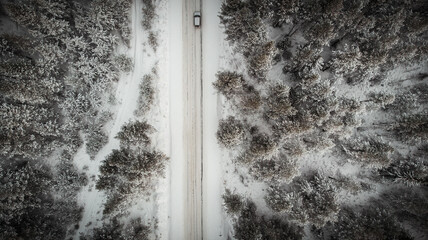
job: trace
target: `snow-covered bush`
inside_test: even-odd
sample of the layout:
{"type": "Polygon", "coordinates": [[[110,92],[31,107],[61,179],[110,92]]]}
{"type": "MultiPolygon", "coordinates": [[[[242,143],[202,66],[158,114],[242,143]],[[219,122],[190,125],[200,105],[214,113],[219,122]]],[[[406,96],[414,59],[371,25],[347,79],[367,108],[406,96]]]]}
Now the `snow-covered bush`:
{"type": "Polygon", "coordinates": [[[155,91],[153,86],[154,76],[150,74],[146,75],[144,75],[143,79],[139,86],[139,91],[138,106],[136,111],[135,109],[135,114],[138,116],[142,116],[148,112],[151,108],[153,104],[155,97],[155,91]]]}
{"type": "Polygon", "coordinates": [[[269,90],[268,95],[264,101],[266,105],[265,110],[265,114],[268,120],[275,120],[289,116],[294,115],[296,111],[291,104],[289,97],[290,88],[285,85],[273,85],[269,90]]]}
{"type": "Polygon", "coordinates": [[[278,148],[278,144],[273,137],[263,133],[258,133],[254,135],[253,135],[250,143],[249,150],[249,154],[257,158],[270,158],[277,152],[278,148]]]}
{"type": "Polygon", "coordinates": [[[239,240],[256,239],[269,240],[274,239],[289,240],[293,240],[302,239],[303,235],[302,233],[302,229],[298,227],[293,224],[287,222],[283,219],[280,219],[275,217],[261,216],[257,215],[257,208],[253,202],[247,201],[244,206],[242,210],[238,219],[234,225],[235,234],[234,237],[239,240]]]}
{"type": "Polygon", "coordinates": [[[129,72],[133,69],[133,64],[132,59],[124,54],[121,54],[115,57],[115,62],[117,66],[117,68],[121,71],[128,73],[129,72]]]}
{"type": "Polygon", "coordinates": [[[143,122],[139,121],[134,121],[136,122],[130,122],[122,126],[121,131],[117,134],[116,138],[118,138],[121,142],[121,146],[125,148],[140,147],[145,147],[150,145],[151,144],[151,140],[149,135],[154,132],[154,128],[151,125],[144,121],[143,122]]]}
{"type": "Polygon", "coordinates": [[[232,215],[234,214],[238,214],[241,210],[243,207],[243,197],[238,194],[230,193],[232,192],[228,189],[226,189],[225,192],[222,197],[223,199],[225,208],[227,213],[232,215]]]}
{"type": "Polygon", "coordinates": [[[156,14],[156,9],[155,0],[142,0],[143,6],[142,10],[143,14],[143,18],[142,25],[145,31],[146,30],[150,30],[152,29],[152,25],[154,20],[157,15],[156,14]]]}
{"type": "Polygon", "coordinates": [[[268,206],[275,211],[289,213],[291,219],[302,225],[307,223],[312,224],[319,228],[323,226],[330,221],[334,221],[339,210],[339,206],[337,202],[337,191],[334,187],[330,179],[319,173],[315,173],[307,178],[294,182],[294,189],[286,190],[278,186],[273,186],[269,189],[268,194],[265,199],[268,206]]]}
{"type": "Polygon", "coordinates": [[[158,34],[152,31],[149,32],[148,41],[149,45],[152,47],[155,52],[156,52],[157,48],[159,45],[158,38],[158,34]]]}
{"type": "Polygon", "coordinates": [[[390,128],[400,139],[405,140],[416,140],[420,139],[423,140],[427,139],[428,135],[428,113],[420,113],[416,114],[410,115],[403,114],[390,128]]]}
{"type": "Polygon", "coordinates": [[[139,218],[131,219],[128,224],[121,223],[118,218],[114,217],[108,222],[104,222],[102,226],[95,228],[89,232],[84,234],[81,234],[80,237],[81,240],[105,240],[109,239],[122,240],[134,239],[147,240],[151,239],[151,235],[150,227],[142,223],[142,220],[139,218]]]}
{"type": "Polygon", "coordinates": [[[299,182],[298,200],[293,207],[292,216],[302,223],[308,222],[318,227],[322,227],[326,223],[330,221],[334,221],[339,210],[339,206],[337,202],[337,191],[330,180],[322,174],[316,173],[313,176],[306,180],[299,182]]]}
{"type": "Polygon", "coordinates": [[[304,32],[305,34],[306,39],[307,39],[316,44],[323,46],[323,45],[327,45],[330,40],[336,37],[337,33],[337,31],[335,31],[335,26],[333,22],[329,19],[320,19],[320,20],[311,25],[308,30],[304,32]]]}
{"type": "Polygon", "coordinates": [[[390,163],[390,159],[389,155],[394,150],[389,144],[381,142],[373,138],[362,138],[358,139],[354,139],[347,142],[342,145],[342,147],[346,154],[353,157],[355,161],[374,167],[379,168],[387,165],[390,163]]]}
{"type": "Polygon", "coordinates": [[[393,163],[389,166],[385,168],[379,170],[380,174],[387,179],[391,179],[395,182],[402,182],[411,186],[418,185],[424,185],[428,184],[428,164],[422,159],[412,158],[414,159],[406,159],[398,161],[393,163]]]}
{"type": "Polygon", "coordinates": [[[246,42],[247,47],[245,47],[244,51],[248,52],[249,49],[251,51],[252,46],[257,45],[265,39],[266,31],[261,18],[257,15],[254,14],[244,1],[238,0],[228,0],[222,3],[220,15],[220,21],[225,27],[225,32],[229,41],[235,42],[251,40],[250,42],[246,42]]]}
{"type": "Polygon", "coordinates": [[[220,144],[227,148],[231,148],[240,144],[244,140],[245,134],[245,129],[243,124],[240,120],[236,119],[232,116],[229,116],[229,117],[225,119],[220,121],[219,126],[219,128],[216,135],[218,140],[220,144]]]}
{"type": "Polygon", "coordinates": [[[288,158],[284,156],[280,156],[272,159],[266,160],[260,160],[255,162],[252,166],[249,171],[256,179],[261,180],[268,182],[274,180],[278,180],[286,182],[289,182],[299,173],[298,168],[297,161],[288,158]]]}
{"type": "Polygon", "coordinates": [[[108,137],[106,133],[103,131],[102,126],[91,126],[86,137],[87,142],[86,143],[86,151],[91,158],[92,159],[94,159],[96,155],[108,141],[108,137]]]}
{"type": "Polygon", "coordinates": [[[227,98],[229,99],[235,97],[240,93],[242,92],[245,81],[243,78],[243,75],[228,71],[224,71],[222,72],[218,72],[216,76],[217,76],[217,79],[213,84],[216,89],[227,98]]]}
{"type": "Polygon", "coordinates": [[[145,183],[144,185],[138,184],[140,189],[135,190],[144,190],[150,185],[151,177],[162,176],[163,174],[166,157],[164,154],[156,151],[145,151],[135,156],[131,151],[126,149],[114,150],[104,161],[100,168],[101,175],[97,183],[97,189],[113,191],[121,185],[123,184],[131,186],[133,182],[140,183],[145,183]]]}
{"type": "Polygon", "coordinates": [[[272,41],[271,41],[264,44],[256,50],[256,52],[250,57],[249,64],[249,75],[254,77],[255,78],[260,81],[265,81],[266,75],[271,68],[273,59],[277,53],[277,50],[274,42],[272,41]]]}
{"type": "Polygon", "coordinates": [[[277,185],[273,185],[268,188],[267,193],[265,197],[265,199],[267,206],[276,212],[289,212],[291,211],[296,197],[293,191],[289,192],[277,185]]]}
{"type": "Polygon", "coordinates": [[[262,100],[260,93],[254,87],[249,85],[245,85],[244,88],[244,93],[240,96],[239,105],[239,110],[241,111],[245,114],[252,114],[257,113],[263,103],[262,100]]]}
{"type": "Polygon", "coordinates": [[[339,213],[337,222],[333,224],[332,228],[331,239],[353,239],[357,240],[374,239],[380,239],[384,240],[391,239],[398,240],[413,239],[397,222],[395,218],[386,211],[381,209],[371,207],[363,209],[360,211],[356,211],[349,208],[345,208],[339,213]]]}

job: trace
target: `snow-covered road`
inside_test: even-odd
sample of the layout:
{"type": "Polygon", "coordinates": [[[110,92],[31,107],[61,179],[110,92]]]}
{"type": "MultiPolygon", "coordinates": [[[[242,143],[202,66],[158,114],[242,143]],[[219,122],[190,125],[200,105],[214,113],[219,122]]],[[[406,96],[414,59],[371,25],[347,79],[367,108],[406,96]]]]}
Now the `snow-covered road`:
{"type": "Polygon", "coordinates": [[[193,24],[193,13],[200,10],[200,0],[184,0],[183,15],[183,51],[184,55],[183,62],[184,106],[185,112],[184,119],[184,127],[185,135],[184,142],[186,165],[186,209],[185,228],[186,230],[185,239],[192,240],[202,239],[202,118],[202,108],[201,63],[202,58],[201,53],[201,32],[199,28],[195,28],[193,24]]]}
{"type": "Polygon", "coordinates": [[[219,27],[218,13],[221,5],[221,0],[171,0],[169,6],[169,39],[170,55],[169,59],[170,79],[171,163],[171,186],[170,239],[226,239],[222,213],[221,198],[222,188],[221,153],[216,141],[215,137],[219,116],[217,108],[218,98],[212,86],[219,63],[219,54],[221,39],[219,27]],[[202,21],[201,28],[194,27],[193,22],[194,11],[202,11],[202,21]]]}

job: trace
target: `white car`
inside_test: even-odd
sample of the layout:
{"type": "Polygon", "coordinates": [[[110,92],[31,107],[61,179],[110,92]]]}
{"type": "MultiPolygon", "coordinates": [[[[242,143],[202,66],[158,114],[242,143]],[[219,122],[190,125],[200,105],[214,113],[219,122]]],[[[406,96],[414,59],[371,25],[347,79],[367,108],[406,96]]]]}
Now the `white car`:
{"type": "Polygon", "coordinates": [[[194,26],[196,27],[200,27],[201,21],[201,15],[200,11],[195,11],[194,14],[194,26]]]}

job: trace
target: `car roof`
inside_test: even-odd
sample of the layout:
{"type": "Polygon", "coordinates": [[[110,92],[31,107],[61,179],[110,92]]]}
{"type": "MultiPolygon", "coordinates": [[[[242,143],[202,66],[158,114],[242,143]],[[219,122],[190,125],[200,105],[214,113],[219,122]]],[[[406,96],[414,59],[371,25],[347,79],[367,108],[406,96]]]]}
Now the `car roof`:
{"type": "Polygon", "coordinates": [[[194,16],[200,16],[201,15],[200,11],[195,11],[194,14],[194,16]]]}

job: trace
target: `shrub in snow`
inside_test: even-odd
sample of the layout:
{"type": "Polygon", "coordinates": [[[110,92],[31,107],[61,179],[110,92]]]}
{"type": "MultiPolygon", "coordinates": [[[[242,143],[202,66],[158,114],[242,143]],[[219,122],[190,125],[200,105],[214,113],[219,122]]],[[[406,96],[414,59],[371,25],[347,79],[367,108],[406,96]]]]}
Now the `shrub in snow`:
{"type": "Polygon", "coordinates": [[[153,85],[154,77],[152,74],[147,74],[149,75],[144,75],[143,79],[139,86],[139,90],[140,90],[139,94],[138,103],[138,107],[135,113],[138,116],[142,116],[144,115],[152,108],[155,96],[155,90],[153,85]]]}
{"type": "Polygon", "coordinates": [[[322,48],[315,46],[311,44],[305,44],[307,45],[302,45],[298,46],[297,51],[293,56],[290,61],[290,64],[285,66],[283,70],[285,72],[299,73],[304,67],[311,67],[313,63],[316,63],[320,57],[321,51],[322,53],[322,48]]]}
{"type": "Polygon", "coordinates": [[[368,95],[369,99],[365,101],[367,102],[371,102],[372,103],[379,108],[383,109],[387,108],[387,106],[393,103],[395,99],[395,96],[391,94],[383,93],[377,93],[373,92],[368,95]]]}
{"type": "Polygon", "coordinates": [[[265,197],[265,201],[268,207],[275,211],[276,212],[290,212],[292,209],[295,200],[295,196],[294,192],[288,192],[284,189],[277,185],[274,185],[269,187],[267,191],[267,195],[265,197]]]}
{"type": "Polygon", "coordinates": [[[148,41],[149,45],[152,47],[155,52],[156,52],[158,45],[159,47],[158,38],[158,34],[152,31],[149,32],[148,41]]]}
{"type": "Polygon", "coordinates": [[[418,140],[416,139],[426,140],[428,136],[428,114],[424,112],[425,113],[421,113],[410,115],[403,114],[389,129],[393,131],[400,139],[405,140],[418,140]]]}
{"type": "Polygon", "coordinates": [[[388,239],[397,240],[413,239],[399,224],[394,217],[390,215],[387,211],[380,209],[371,207],[357,211],[347,208],[342,209],[338,216],[338,221],[332,225],[331,239],[353,239],[358,240],[373,239],[390,240],[388,239]]]}
{"type": "Polygon", "coordinates": [[[312,42],[324,46],[322,45],[327,45],[330,40],[336,37],[337,33],[337,31],[335,31],[335,27],[333,22],[331,20],[327,19],[320,19],[320,20],[316,22],[308,27],[307,31],[304,31],[306,39],[310,40],[312,42]]]}
{"type": "Polygon", "coordinates": [[[231,148],[240,144],[244,139],[245,135],[245,131],[243,123],[239,120],[235,119],[233,116],[229,116],[227,119],[221,120],[219,124],[219,128],[216,134],[218,140],[220,144],[227,148],[231,148]]]}
{"type": "Polygon", "coordinates": [[[303,239],[302,229],[290,223],[285,222],[283,218],[276,217],[270,218],[266,217],[262,217],[260,221],[260,225],[261,239],[266,240],[296,240],[303,239]]]}
{"type": "Polygon", "coordinates": [[[133,193],[136,193],[140,195],[148,193],[148,190],[152,188],[156,177],[162,177],[164,174],[165,164],[167,157],[162,152],[142,150],[134,152],[127,148],[123,148],[119,150],[115,150],[105,159],[100,167],[100,171],[101,175],[96,183],[96,188],[100,190],[107,190],[107,201],[105,205],[104,214],[109,214],[118,209],[120,204],[126,202],[127,196],[133,193]]]}
{"type": "Polygon", "coordinates": [[[254,87],[249,85],[245,85],[244,88],[244,93],[240,96],[239,109],[241,111],[245,114],[252,114],[257,113],[257,112],[262,105],[262,99],[259,92],[254,87]]]}
{"type": "Polygon", "coordinates": [[[122,54],[117,56],[116,56],[114,60],[116,64],[118,69],[121,71],[128,73],[128,72],[132,71],[133,67],[133,63],[132,59],[124,54],[122,54]]]}
{"type": "Polygon", "coordinates": [[[300,0],[280,0],[276,1],[271,1],[272,5],[273,12],[272,21],[272,26],[276,28],[280,27],[284,24],[287,24],[292,22],[293,18],[295,18],[294,14],[297,12],[299,3],[300,3],[300,0]]]}
{"type": "Polygon", "coordinates": [[[345,190],[347,194],[348,193],[353,194],[351,195],[356,195],[362,192],[362,191],[366,191],[371,190],[371,186],[365,182],[359,181],[354,177],[348,176],[339,172],[333,177],[329,178],[334,179],[333,183],[336,188],[345,190]]]}
{"type": "Polygon", "coordinates": [[[290,102],[289,95],[290,88],[285,85],[279,84],[281,85],[275,85],[269,88],[268,96],[264,100],[266,105],[265,110],[265,114],[268,120],[275,120],[291,115],[295,115],[296,111],[290,102]]]}
{"type": "Polygon", "coordinates": [[[155,0],[142,0],[143,4],[142,13],[143,11],[143,18],[142,25],[145,31],[146,30],[147,31],[152,29],[152,25],[155,18],[157,17],[156,12],[156,7],[155,0]]]}
{"type": "Polygon", "coordinates": [[[414,159],[406,159],[395,162],[390,165],[390,166],[380,169],[379,170],[380,175],[388,179],[390,179],[396,182],[403,182],[411,186],[418,185],[428,185],[428,164],[422,159],[412,158],[414,159]]]}
{"type": "Polygon", "coordinates": [[[217,76],[217,79],[213,84],[216,89],[227,98],[229,99],[237,95],[242,92],[244,83],[243,75],[228,71],[224,71],[222,72],[218,72],[216,76],[217,76]]]}
{"type": "Polygon", "coordinates": [[[302,239],[303,235],[302,233],[302,229],[292,224],[287,222],[283,219],[260,216],[256,214],[257,208],[253,202],[247,201],[241,212],[239,217],[234,226],[235,233],[234,237],[239,240],[256,239],[269,240],[274,239],[289,240],[293,240],[302,239]]]}
{"type": "Polygon", "coordinates": [[[257,208],[253,202],[247,201],[249,202],[246,202],[241,212],[237,222],[235,223],[234,227],[235,233],[234,237],[239,240],[254,239],[258,239],[260,236],[260,230],[259,219],[256,213],[257,208]]]}
{"type": "Polygon", "coordinates": [[[257,45],[265,39],[266,31],[261,18],[253,13],[246,3],[240,0],[229,0],[222,3],[220,15],[220,21],[225,27],[225,32],[227,36],[227,39],[233,42],[243,41],[247,41],[249,36],[252,41],[245,44],[250,46],[245,48],[252,48],[251,45],[257,45]]]}
{"type": "Polygon", "coordinates": [[[91,125],[86,136],[86,141],[87,139],[86,146],[86,151],[91,158],[92,159],[94,159],[96,155],[108,141],[108,137],[106,133],[102,130],[102,125],[94,126],[91,125]]]}
{"type": "Polygon", "coordinates": [[[334,221],[339,210],[339,206],[337,202],[337,190],[333,186],[332,181],[322,174],[316,173],[313,176],[306,180],[299,182],[298,201],[296,201],[291,215],[295,217],[297,221],[302,223],[309,222],[317,227],[321,227],[329,221],[334,221]]]}
{"type": "Polygon", "coordinates": [[[390,161],[389,155],[394,149],[386,143],[383,143],[373,138],[361,138],[359,139],[355,139],[351,140],[346,143],[342,144],[343,150],[350,156],[351,156],[357,161],[370,166],[379,168],[380,167],[388,165],[390,161]]]}
{"type": "Polygon", "coordinates": [[[167,158],[163,153],[155,151],[144,151],[137,156],[127,149],[122,149],[120,150],[113,150],[112,154],[109,155],[100,167],[100,171],[101,175],[96,185],[97,189],[102,190],[114,191],[114,190],[122,188],[127,191],[128,187],[133,186],[137,188],[133,190],[138,190],[143,191],[149,188],[153,177],[159,176],[163,176],[165,163],[167,158]]]}
{"type": "Polygon", "coordinates": [[[273,180],[277,180],[287,182],[289,182],[299,173],[298,168],[297,161],[288,158],[284,156],[280,156],[267,160],[259,160],[254,163],[250,169],[250,172],[256,179],[261,180],[268,182],[273,180]]]}
{"type": "Polygon", "coordinates": [[[257,134],[252,136],[252,137],[249,148],[249,153],[253,156],[259,158],[269,158],[273,156],[276,152],[278,148],[278,143],[273,137],[266,134],[260,133],[257,134]]]}
{"type": "Polygon", "coordinates": [[[222,197],[223,199],[225,208],[227,213],[231,215],[239,213],[243,207],[243,197],[238,194],[234,194],[228,189],[226,189],[225,192],[222,197]]]}
{"type": "Polygon", "coordinates": [[[141,147],[145,147],[149,145],[150,145],[151,141],[149,134],[153,133],[154,132],[154,128],[145,121],[136,121],[134,122],[130,122],[122,126],[121,131],[117,134],[116,138],[120,139],[121,144],[124,148],[141,147]]]}
{"type": "Polygon", "coordinates": [[[385,191],[380,195],[380,200],[376,202],[381,204],[382,208],[388,209],[391,215],[395,216],[400,223],[404,222],[412,226],[412,231],[414,236],[422,235],[426,233],[426,229],[428,229],[428,222],[424,221],[428,213],[428,192],[422,188],[405,186],[402,185],[385,191]]]}
{"type": "Polygon", "coordinates": [[[314,225],[319,228],[323,226],[328,222],[336,220],[336,215],[339,210],[339,206],[337,202],[337,191],[334,187],[330,179],[319,173],[315,173],[307,179],[300,180],[294,185],[294,189],[287,191],[277,186],[273,186],[268,190],[268,194],[265,199],[268,206],[276,211],[288,213],[291,219],[302,225],[309,223],[314,225]]]}
{"type": "Polygon", "coordinates": [[[107,222],[104,222],[102,226],[95,228],[90,232],[85,234],[81,234],[80,239],[83,240],[111,240],[115,239],[116,240],[120,240],[137,239],[146,240],[150,239],[151,230],[149,226],[143,224],[140,218],[131,219],[126,225],[120,222],[116,216],[107,222]]]}
{"type": "Polygon", "coordinates": [[[260,47],[256,51],[249,59],[249,75],[254,77],[255,78],[260,81],[265,81],[266,75],[271,68],[273,59],[277,53],[277,50],[274,42],[272,41],[271,41],[264,44],[260,47]]]}

